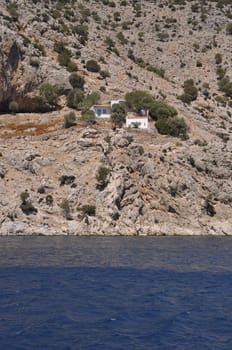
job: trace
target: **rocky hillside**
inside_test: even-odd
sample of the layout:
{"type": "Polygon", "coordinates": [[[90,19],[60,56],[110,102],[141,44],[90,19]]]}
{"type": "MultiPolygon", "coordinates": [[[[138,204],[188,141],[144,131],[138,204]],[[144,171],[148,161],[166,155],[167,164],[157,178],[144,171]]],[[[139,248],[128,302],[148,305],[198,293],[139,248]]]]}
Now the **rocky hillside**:
{"type": "Polygon", "coordinates": [[[0,41],[0,149],[0,234],[217,234],[232,235],[232,141],[231,137],[232,75],[232,9],[231,0],[205,0],[137,1],[133,0],[69,1],[55,0],[45,1],[29,0],[7,1],[1,0],[0,15],[1,24],[0,41]],[[188,125],[188,138],[184,140],[161,135],[157,131],[151,119],[149,131],[118,129],[114,130],[109,122],[99,122],[93,127],[86,127],[78,118],[77,125],[67,129],[62,128],[64,115],[69,110],[66,105],[66,96],[72,90],[70,75],[74,72],[84,79],[84,92],[100,91],[102,101],[123,97],[127,92],[134,89],[147,91],[155,98],[171,104],[188,125]],[[57,87],[59,97],[53,111],[37,114],[37,103],[41,93],[40,88],[42,83],[49,83],[57,87]],[[191,79],[196,89],[196,96],[190,101],[185,90],[186,82],[191,79]],[[9,115],[11,102],[16,104],[18,114],[9,115]]]}

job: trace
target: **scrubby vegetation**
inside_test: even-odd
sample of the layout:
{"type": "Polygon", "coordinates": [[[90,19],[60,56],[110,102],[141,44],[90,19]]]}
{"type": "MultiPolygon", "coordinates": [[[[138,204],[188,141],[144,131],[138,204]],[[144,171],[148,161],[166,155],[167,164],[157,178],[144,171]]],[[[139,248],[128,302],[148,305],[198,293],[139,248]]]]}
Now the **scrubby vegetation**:
{"type": "Polygon", "coordinates": [[[176,109],[165,102],[160,100],[157,100],[153,97],[147,92],[143,91],[132,91],[134,92],[127,93],[125,97],[127,107],[135,112],[139,114],[142,114],[148,110],[150,118],[156,121],[155,125],[157,129],[160,134],[168,135],[178,137],[185,139],[187,135],[188,128],[184,119],[177,116],[177,112],[176,109]]]}
{"type": "Polygon", "coordinates": [[[19,109],[18,103],[15,101],[11,101],[9,104],[9,111],[13,114],[17,113],[19,109]]]}
{"type": "Polygon", "coordinates": [[[183,86],[184,92],[183,94],[178,97],[182,102],[189,104],[193,101],[197,99],[198,93],[198,91],[194,83],[193,79],[189,79],[185,81],[183,86]]]}
{"type": "Polygon", "coordinates": [[[84,110],[86,111],[82,112],[81,119],[86,125],[92,125],[96,123],[96,118],[95,113],[91,110],[84,110]]]}
{"type": "Polygon", "coordinates": [[[45,112],[50,111],[56,109],[58,102],[59,93],[59,89],[56,86],[49,83],[42,83],[40,87],[39,94],[36,98],[35,101],[35,105],[36,111],[41,112],[45,112]]]}
{"type": "Polygon", "coordinates": [[[24,214],[28,215],[32,214],[36,214],[37,213],[37,209],[33,206],[29,198],[30,196],[28,192],[29,191],[24,191],[26,192],[22,192],[20,196],[21,200],[21,202],[20,207],[24,214]]]}
{"type": "Polygon", "coordinates": [[[104,166],[100,166],[98,169],[96,176],[97,182],[98,180],[97,188],[101,190],[102,190],[106,187],[107,183],[107,179],[110,172],[110,169],[104,166]]]}
{"type": "Polygon", "coordinates": [[[160,134],[173,136],[175,137],[179,137],[182,139],[186,139],[188,129],[186,124],[183,118],[180,118],[176,116],[177,117],[159,118],[156,122],[156,127],[160,134]]]}
{"type": "Polygon", "coordinates": [[[68,128],[74,126],[76,123],[76,114],[74,112],[70,112],[64,115],[64,122],[63,126],[64,128],[68,128]]]}
{"type": "Polygon", "coordinates": [[[115,104],[112,106],[111,117],[112,122],[117,126],[121,127],[125,122],[126,120],[126,110],[125,106],[121,103],[117,104],[115,104]]]}
{"type": "Polygon", "coordinates": [[[92,60],[87,61],[86,66],[86,68],[88,71],[96,73],[100,71],[101,67],[100,66],[96,61],[92,59],[92,60]]]}

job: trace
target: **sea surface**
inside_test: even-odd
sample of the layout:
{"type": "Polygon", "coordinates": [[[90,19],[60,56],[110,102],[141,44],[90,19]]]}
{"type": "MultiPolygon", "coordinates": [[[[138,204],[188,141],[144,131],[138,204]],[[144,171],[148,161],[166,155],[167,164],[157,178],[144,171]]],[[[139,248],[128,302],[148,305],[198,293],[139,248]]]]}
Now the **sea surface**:
{"type": "Polygon", "coordinates": [[[1,237],[0,242],[0,349],[5,350],[63,349],[92,350],[191,350],[232,350],[232,238],[206,237],[98,237],[1,237]]]}

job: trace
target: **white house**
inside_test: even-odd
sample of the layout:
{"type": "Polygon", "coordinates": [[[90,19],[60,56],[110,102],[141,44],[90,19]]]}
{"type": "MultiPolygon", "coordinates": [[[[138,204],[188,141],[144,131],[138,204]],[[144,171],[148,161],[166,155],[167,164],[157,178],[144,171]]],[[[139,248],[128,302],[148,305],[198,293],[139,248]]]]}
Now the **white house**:
{"type": "Polygon", "coordinates": [[[108,104],[95,105],[90,109],[94,111],[96,118],[110,118],[111,114],[112,107],[114,104],[118,104],[122,102],[124,102],[124,100],[120,99],[118,100],[113,100],[108,104]]]}
{"type": "Polygon", "coordinates": [[[111,114],[111,106],[106,104],[102,105],[94,105],[91,109],[94,111],[96,118],[110,118],[111,114]]]}
{"type": "Polygon", "coordinates": [[[126,127],[137,128],[143,129],[147,129],[148,127],[148,116],[146,115],[141,115],[141,116],[128,113],[127,117],[126,118],[126,127]]]}

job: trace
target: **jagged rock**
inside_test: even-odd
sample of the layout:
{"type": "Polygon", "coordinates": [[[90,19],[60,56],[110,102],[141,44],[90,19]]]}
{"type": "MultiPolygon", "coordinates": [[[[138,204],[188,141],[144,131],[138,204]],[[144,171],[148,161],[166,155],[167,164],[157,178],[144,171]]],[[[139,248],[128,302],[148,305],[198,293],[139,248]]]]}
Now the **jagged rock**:
{"type": "Polygon", "coordinates": [[[132,158],[134,158],[142,156],[144,153],[144,149],[142,145],[136,143],[132,143],[128,149],[129,149],[129,153],[132,158]]]}
{"type": "Polygon", "coordinates": [[[31,235],[32,233],[31,229],[27,224],[20,221],[9,221],[7,220],[3,222],[0,229],[1,231],[1,235],[5,236],[10,235],[31,235]]]}
{"type": "Polygon", "coordinates": [[[83,138],[95,138],[99,136],[99,131],[97,129],[93,129],[88,128],[88,129],[82,131],[84,132],[81,132],[80,137],[83,138]]]}
{"type": "Polygon", "coordinates": [[[2,164],[0,162],[0,179],[3,179],[5,176],[7,172],[7,171],[6,167],[2,164]]]}
{"type": "Polygon", "coordinates": [[[132,138],[131,135],[130,135],[123,130],[119,130],[111,139],[111,143],[113,146],[122,148],[126,147],[132,142],[132,138]]]}

